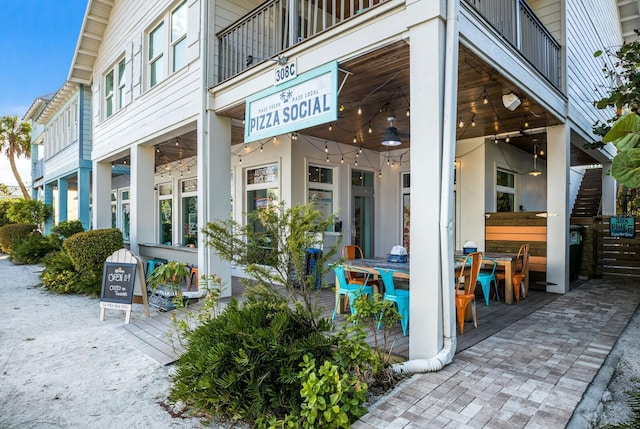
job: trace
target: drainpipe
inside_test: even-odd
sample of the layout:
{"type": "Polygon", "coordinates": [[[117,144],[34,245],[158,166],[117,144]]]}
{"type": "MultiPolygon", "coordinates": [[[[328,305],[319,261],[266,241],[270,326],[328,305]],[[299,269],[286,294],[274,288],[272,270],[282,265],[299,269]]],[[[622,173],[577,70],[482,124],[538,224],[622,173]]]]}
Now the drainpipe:
{"type": "Polygon", "coordinates": [[[453,207],[452,195],[453,173],[455,157],[455,127],[457,91],[459,34],[458,29],[458,16],[459,0],[447,0],[447,11],[445,49],[445,69],[444,86],[442,170],[440,224],[440,236],[443,330],[443,349],[435,356],[429,359],[417,359],[393,365],[393,371],[401,373],[418,373],[438,371],[448,364],[452,362],[456,347],[455,311],[453,303],[453,262],[451,258],[453,241],[451,208],[453,207]]]}

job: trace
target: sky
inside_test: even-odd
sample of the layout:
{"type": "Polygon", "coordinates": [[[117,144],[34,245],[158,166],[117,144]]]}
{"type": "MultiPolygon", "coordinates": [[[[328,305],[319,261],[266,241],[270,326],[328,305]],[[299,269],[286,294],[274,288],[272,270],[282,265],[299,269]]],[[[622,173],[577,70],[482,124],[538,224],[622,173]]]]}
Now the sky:
{"type": "MultiPolygon", "coordinates": [[[[21,119],[36,98],[57,91],[66,81],[71,65],[88,0],[0,0],[2,11],[0,15],[0,116],[15,115],[21,119]]],[[[0,154],[0,182],[9,185],[17,185],[6,156],[0,154]]],[[[30,160],[19,157],[18,162],[20,174],[24,183],[31,183],[30,172],[30,160]]]]}

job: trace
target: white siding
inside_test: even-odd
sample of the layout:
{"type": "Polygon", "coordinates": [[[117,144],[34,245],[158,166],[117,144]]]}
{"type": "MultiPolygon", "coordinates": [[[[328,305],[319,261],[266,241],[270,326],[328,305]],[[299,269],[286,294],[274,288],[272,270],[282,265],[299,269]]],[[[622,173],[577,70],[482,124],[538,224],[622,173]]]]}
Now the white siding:
{"type": "Polygon", "coordinates": [[[604,96],[608,91],[602,70],[603,61],[605,56],[595,59],[593,55],[597,50],[615,50],[622,44],[622,37],[620,33],[617,6],[615,0],[567,0],[567,39],[566,43],[567,61],[567,88],[569,100],[569,116],[578,128],[585,133],[590,133],[592,125],[597,119],[605,120],[613,114],[609,111],[601,111],[592,106],[592,102],[604,96]]]}
{"type": "MultiPolygon", "coordinates": [[[[93,83],[93,114],[94,128],[93,159],[99,159],[128,149],[131,144],[144,143],[185,125],[194,123],[201,111],[202,89],[199,53],[200,9],[200,0],[188,0],[187,65],[176,72],[168,75],[151,89],[146,78],[147,69],[146,40],[147,33],[174,9],[180,2],[162,0],[146,1],[127,0],[115,3],[94,68],[93,83]],[[104,119],[102,86],[104,73],[123,55],[125,56],[127,84],[124,108],[104,119]]],[[[165,62],[170,62],[167,54],[165,62]]]]}

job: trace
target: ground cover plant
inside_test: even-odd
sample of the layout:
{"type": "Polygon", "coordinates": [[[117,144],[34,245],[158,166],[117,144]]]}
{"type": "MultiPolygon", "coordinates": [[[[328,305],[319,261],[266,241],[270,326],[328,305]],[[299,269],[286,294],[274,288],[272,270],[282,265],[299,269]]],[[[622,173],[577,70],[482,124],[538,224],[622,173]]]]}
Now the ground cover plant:
{"type": "Polygon", "coordinates": [[[217,317],[207,317],[197,326],[182,324],[182,332],[186,339],[187,350],[177,362],[169,400],[183,402],[194,411],[234,420],[241,420],[263,428],[295,427],[316,428],[346,428],[366,412],[365,403],[370,385],[380,379],[393,380],[393,375],[383,354],[366,343],[368,326],[376,327],[380,307],[366,302],[353,302],[357,313],[339,328],[328,317],[323,317],[315,299],[315,280],[317,275],[323,276],[327,269],[327,261],[336,254],[336,247],[325,250],[316,263],[317,272],[307,272],[305,264],[308,249],[316,247],[333,219],[325,219],[310,205],[288,208],[282,203],[251,213],[248,225],[240,225],[230,220],[209,223],[203,232],[209,245],[224,259],[244,266],[253,279],[247,286],[243,302],[234,297],[217,317]],[[257,253],[266,251],[270,254],[256,259],[257,253]],[[273,265],[260,265],[260,261],[270,261],[273,265]]]}

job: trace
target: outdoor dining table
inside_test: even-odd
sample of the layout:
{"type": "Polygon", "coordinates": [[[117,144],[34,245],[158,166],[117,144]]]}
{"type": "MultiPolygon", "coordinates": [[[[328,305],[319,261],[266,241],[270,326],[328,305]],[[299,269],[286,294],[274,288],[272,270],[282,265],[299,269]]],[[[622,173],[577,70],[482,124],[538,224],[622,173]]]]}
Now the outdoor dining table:
{"type": "MultiPolygon", "coordinates": [[[[375,278],[379,277],[379,271],[375,268],[394,270],[398,270],[399,272],[394,273],[394,277],[402,280],[409,281],[410,279],[410,266],[409,262],[404,263],[396,262],[389,262],[384,258],[363,258],[361,259],[355,259],[347,260],[343,262],[346,271],[349,271],[349,268],[354,268],[358,270],[362,270],[367,272],[375,278]]],[[[463,263],[459,261],[454,261],[453,270],[459,270],[463,263]]],[[[336,285],[338,284],[338,280],[336,278],[336,285]]],[[[376,292],[376,288],[374,286],[374,293],[376,292]]],[[[336,294],[338,293],[336,287],[336,294]]]]}
{"type": "MultiPolygon", "coordinates": [[[[494,261],[498,267],[502,267],[506,273],[505,278],[505,295],[504,300],[506,304],[513,304],[513,292],[512,275],[514,271],[517,257],[517,253],[487,252],[482,252],[483,259],[494,261]]],[[[529,279],[528,266],[525,273],[525,292],[524,297],[528,294],[529,279]]],[[[462,259],[467,255],[464,255],[463,251],[456,251],[454,254],[455,260],[462,259]]]]}

